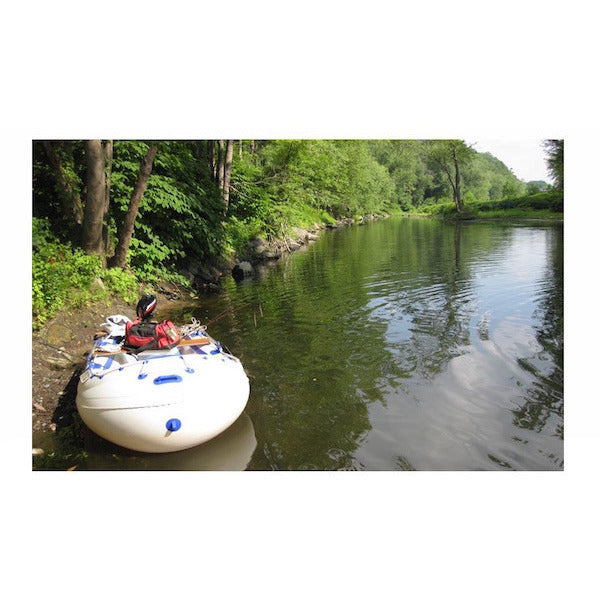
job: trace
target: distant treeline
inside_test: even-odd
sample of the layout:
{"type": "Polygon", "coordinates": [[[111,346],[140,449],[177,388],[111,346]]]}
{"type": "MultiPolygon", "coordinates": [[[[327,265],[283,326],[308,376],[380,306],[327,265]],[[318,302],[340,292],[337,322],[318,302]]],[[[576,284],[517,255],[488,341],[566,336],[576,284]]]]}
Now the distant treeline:
{"type": "Polygon", "coordinates": [[[33,217],[46,220],[50,231],[62,242],[68,242],[90,254],[97,254],[110,266],[130,267],[141,276],[180,266],[193,258],[202,261],[236,252],[253,236],[281,236],[282,229],[373,213],[410,211],[431,204],[460,200],[493,200],[543,191],[545,182],[521,182],[506,165],[488,153],[476,153],[460,141],[380,140],[267,140],[149,141],[94,140],[88,141],[37,141],[33,143],[33,217]]]}

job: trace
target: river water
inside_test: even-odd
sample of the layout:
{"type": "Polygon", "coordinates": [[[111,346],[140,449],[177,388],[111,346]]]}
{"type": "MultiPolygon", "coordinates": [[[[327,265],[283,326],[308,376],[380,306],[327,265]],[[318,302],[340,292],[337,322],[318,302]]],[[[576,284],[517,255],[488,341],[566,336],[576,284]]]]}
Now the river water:
{"type": "Polygon", "coordinates": [[[201,297],[196,305],[180,306],[160,315],[181,324],[195,317],[204,322],[225,310],[232,309],[208,330],[242,360],[251,382],[251,395],[244,416],[225,434],[203,446],[173,455],[149,456],[124,450],[88,435],[87,462],[79,468],[100,469],[399,470],[563,470],[563,240],[562,224],[479,222],[452,224],[423,219],[389,219],[322,233],[320,240],[288,257],[255,278],[238,283],[228,279],[223,294],[201,297]]]}

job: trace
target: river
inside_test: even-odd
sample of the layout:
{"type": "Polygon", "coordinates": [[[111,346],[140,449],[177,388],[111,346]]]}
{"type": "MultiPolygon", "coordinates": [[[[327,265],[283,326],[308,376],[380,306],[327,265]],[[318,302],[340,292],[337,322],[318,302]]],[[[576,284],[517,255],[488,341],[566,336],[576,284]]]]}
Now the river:
{"type": "Polygon", "coordinates": [[[208,330],[242,360],[251,382],[251,395],[243,417],[223,435],[203,446],[171,455],[150,456],[124,450],[88,435],[87,460],[79,468],[98,469],[397,470],[563,470],[563,224],[482,222],[451,224],[432,219],[388,219],[322,233],[320,240],[291,255],[255,278],[238,283],[229,278],[222,294],[202,297],[197,304],[176,306],[165,316],[180,324],[194,317],[205,321],[227,309],[232,310],[208,330]]]}

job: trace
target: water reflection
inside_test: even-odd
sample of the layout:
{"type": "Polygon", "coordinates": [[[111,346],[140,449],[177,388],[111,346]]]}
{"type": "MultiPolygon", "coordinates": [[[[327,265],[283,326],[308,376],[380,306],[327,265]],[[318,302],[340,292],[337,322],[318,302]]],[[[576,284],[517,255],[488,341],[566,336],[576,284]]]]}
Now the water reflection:
{"type": "MultiPolygon", "coordinates": [[[[384,410],[370,406],[372,430],[359,454],[367,468],[391,468],[395,445],[403,449],[402,458],[418,469],[562,469],[562,237],[556,229],[507,228],[485,232],[485,226],[456,228],[453,248],[447,243],[445,257],[452,257],[452,265],[440,255],[437,269],[407,275],[408,286],[390,270],[371,274],[369,285],[378,306],[372,316],[387,323],[386,346],[395,353],[399,367],[395,379],[382,371],[381,385],[388,400],[384,410]],[[512,432],[512,425],[534,431],[539,435],[512,432]],[[546,250],[553,247],[555,260],[549,260],[546,250]],[[519,262],[523,268],[513,272],[519,262]]],[[[444,247],[443,232],[438,231],[437,247],[444,247]]],[[[404,463],[395,459],[394,468],[401,468],[404,463]]]]}
{"type": "MultiPolygon", "coordinates": [[[[193,317],[206,321],[229,308],[233,310],[212,325],[209,332],[241,358],[250,379],[251,395],[246,409],[254,432],[239,463],[250,470],[446,470],[563,469],[563,360],[562,231],[556,227],[471,223],[458,225],[404,218],[330,232],[302,252],[291,255],[259,278],[238,284],[229,280],[223,294],[203,297],[196,304],[169,307],[170,312],[159,316],[181,323],[193,317]]],[[[161,459],[126,458],[105,468],[156,468],[161,459]]],[[[219,468],[190,458],[189,468],[219,468]]],[[[111,453],[99,447],[98,455],[111,453]]]]}
{"type": "Polygon", "coordinates": [[[65,447],[65,438],[45,439],[38,439],[36,443],[50,451],[66,453],[75,445],[82,446],[76,464],[78,470],[164,470],[185,471],[189,470],[232,471],[245,470],[257,445],[257,441],[251,419],[245,412],[223,433],[208,442],[192,448],[176,452],[157,454],[137,452],[117,446],[97,436],[85,427],[78,434],[68,436],[70,449],[65,447]]]}
{"type": "MultiPolygon", "coordinates": [[[[548,232],[550,236],[547,246],[547,268],[541,281],[535,314],[536,320],[534,327],[535,334],[539,347],[536,353],[521,357],[518,361],[520,366],[531,375],[531,381],[525,396],[525,401],[519,408],[514,410],[514,423],[519,427],[540,433],[547,432],[563,441],[564,437],[563,361],[564,355],[563,328],[563,246],[562,231],[555,230],[548,232]]],[[[547,456],[562,467],[562,455],[550,454],[547,456]]]]}
{"type": "Polygon", "coordinates": [[[250,305],[219,324],[224,336],[230,336],[251,377],[252,391],[248,409],[256,426],[258,446],[248,469],[428,469],[562,469],[562,436],[547,434],[551,424],[556,434],[562,426],[562,344],[554,343],[562,337],[562,260],[562,238],[556,228],[486,224],[451,225],[428,221],[404,220],[339,231],[323,238],[301,255],[294,255],[259,280],[226,289],[233,305],[250,305]],[[544,347],[543,360],[554,374],[541,370],[538,363],[533,373],[523,368],[524,361],[538,360],[544,347]]]}
{"type": "MultiPolygon", "coordinates": [[[[206,443],[196,447],[177,452],[160,454],[152,454],[132,452],[119,448],[113,455],[121,463],[120,468],[128,470],[181,470],[241,471],[245,470],[257,445],[255,434],[251,419],[245,412],[234,423],[220,435],[206,443]]],[[[107,454],[106,442],[96,437],[96,444],[88,447],[89,460],[87,462],[88,468],[101,469],[112,468],[111,461],[102,460],[107,454]]]]}

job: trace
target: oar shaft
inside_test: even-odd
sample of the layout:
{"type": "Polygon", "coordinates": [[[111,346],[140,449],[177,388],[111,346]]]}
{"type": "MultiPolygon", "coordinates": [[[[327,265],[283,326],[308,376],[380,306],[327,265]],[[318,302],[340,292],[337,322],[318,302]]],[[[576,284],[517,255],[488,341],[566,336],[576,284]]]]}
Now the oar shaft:
{"type": "MultiPolygon", "coordinates": [[[[215,341],[211,338],[208,337],[204,338],[188,340],[181,340],[176,347],[187,346],[202,346],[207,345],[215,341]]],[[[110,352],[100,351],[96,351],[94,354],[97,356],[106,356],[120,354],[125,354],[130,352],[126,349],[119,349],[121,350],[110,352]]]]}

